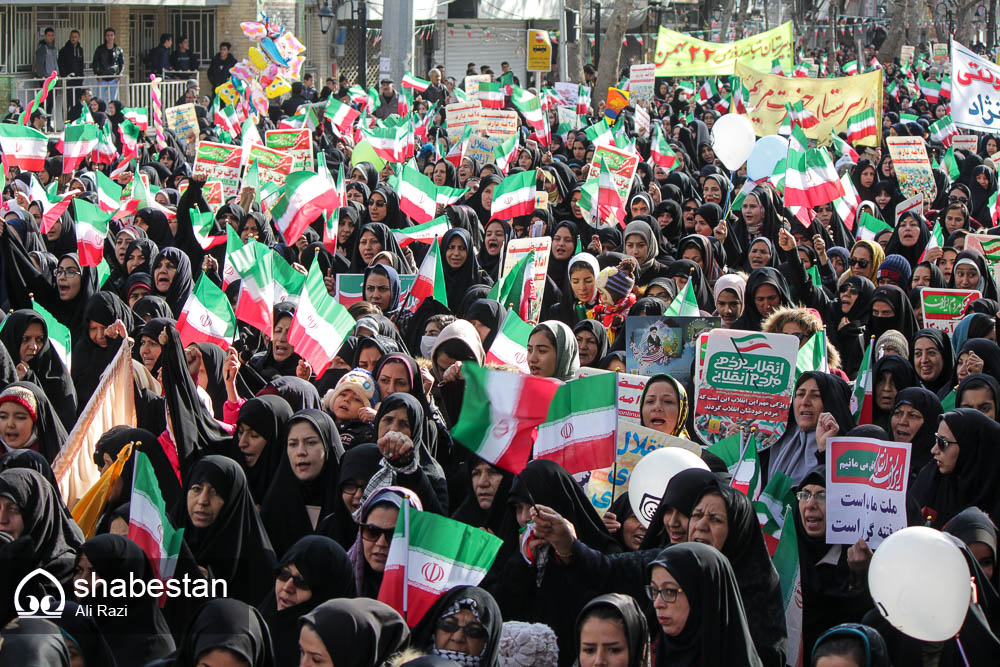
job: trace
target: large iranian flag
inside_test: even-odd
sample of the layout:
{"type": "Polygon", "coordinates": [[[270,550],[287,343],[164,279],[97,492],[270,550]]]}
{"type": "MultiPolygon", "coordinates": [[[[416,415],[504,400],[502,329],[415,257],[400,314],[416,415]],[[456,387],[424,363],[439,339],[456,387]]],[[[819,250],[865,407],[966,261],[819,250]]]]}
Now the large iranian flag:
{"type": "Polygon", "coordinates": [[[3,153],[6,167],[17,166],[23,171],[31,171],[36,172],[44,169],[44,163],[47,153],[47,136],[34,128],[3,122],[0,126],[0,149],[3,153]]]}
{"type": "Polygon", "coordinates": [[[436,196],[437,186],[429,178],[415,169],[405,164],[397,186],[400,200],[400,210],[420,226],[433,220],[436,209],[436,196]]]}
{"type": "Polygon", "coordinates": [[[123,188],[100,171],[94,171],[97,188],[98,206],[105,212],[114,212],[119,208],[123,188]]]}
{"type": "Polygon", "coordinates": [[[791,206],[815,207],[831,202],[845,194],[838,174],[826,149],[810,148],[803,152],[789,149],[786,164],[784,197],[786,205],[791,206]]]}
{"type": "Polygon", "coordinates": [[[353,126],[355,120],[360,116],[359,112],[349,105],[343,103],[332,96],[329,97],[324,111],[324,115],[338,131],[343,136],[349,134],[353,126]]]}
{"type": "Polygon", "coordinates": [[[523,470],[531,454],[538,426],[547,419],[549,407],[561,383],[552,379],[488,369],[467,362],[462,368],[465,384],[463,402],[458,421],[452,429],[454,439],[480,457],[516,475],[523,470]]]}
{"type": "Polygon", "coordinates": [[[74,204],[76,224],[77,249],[81,266],[96,266],[102,260],[104,244],[108,233],[108,223],[112,214],[103,212],[100,207],[85,200],[75,199],[74,204]]]}
{"type": "Polygon", "coordinates": [[[538,428],[538,435],[534,445],[534,458],[548,459],[557,462],[572,475],[614,465],[617,416],[617,376],[613,373],[604,373],[572,380],[559,388],[550,404],[546,420],[538,428]]]}
{"type": "Polygon", "coordinates": [[[313,261],[302,289],[298,306],[287,339],[297,354],[308,362],[317,376],[321,376],[330,365],[347,337],[353,329],[355,322],[349,311],[327,292],[320,267],[319,262],[313,261]]]}
{"type": "Polygon", "coordinates": [[[420,225],[405,228],[397,230],[393,230],[393,235],[400,247],[405,247],[415,241],[430,244],[435,242],[438,237],[442,237],[451,227],[449,222],[447,216],[440,216],[420,225]]]}
{"type": "Polygon", "coordinates": [[[538,132],[544,131],[545,126],[545,118],[542,111],[539,98],[534,94],[520,87],[515,85],[512,90],[512,101],[514,105],[523,115],[528,125],[538,132]]]}
{"type": "Polygon", "coordinates": [[[240,320],[257,328],[268,337],[273,336],[273,305],[275,301],[275,285],[273,263],[273,256],[269,248],[251,238],[244,246],[229,257],[236,272],[242,280],[240,293],[235,311],[236,317],[240,320]]]}
{"type": "Polygon", "coordinates": [[[506,177],[499,185],[495,186],[491,208],[491,218],[507,220],[524,215],[530,215],[535,208],[536,172],[532,170],[506,177]]]}
{"type": "Polygon", "coordinates": [[[772,559],[779,576],[781,593],[785,614],[785,618],[788,636],[788,649],[786,664],[792,667],[801,667],[804,663],[803,622],[803,598],[799,554],[795,524],[788,513],[798,511],[794,506],[787,506],[780,539],[772,559]]]}
{"type": "Polygon", "coordinates": [[[499,82],[481,82],[479,88],[479,99],[483,108],[500,109],[504,109],[505,97],[505,87],[499,82]]]}
{"type": "Polygon", "coordinates": [[[867,137],[877,137],[877,123],[874,109],[867,109],[859,113],[853,115],[848,118],[847,134],[847,141],[853,144],[858,142],[867,137]]]}
{"type": "Polygon", "coordinates": [[[186,300],[176,326],[182,342],[185,347],[193,343],[207,342],[216,344],[225,350],[230,347],[236,333],[236,317],[226,294],[203,272],[186,300]]]}
{"type": "Polygon", "coordinates": [[[330,187],[326,179],[315,172],[307,171],[296,171],[286,177],[283,196],[276,202],[271,211],[275,224],[289,246],[293,245],[311,223],[325,212],[339,207],[337,191],[330,187]]]}
{"type": "Polygon", "coordinates": [[[398,517],[388,555],[378,599],[394,608],[403,616],[410,627],[415,627],[439,598],[456,586],[474,586],[480,583],[494,562],[503,541],[485,531],[437,514],[412,509],[405,501],[398,517]]]}
{"type": "Polygon", "coordinates": [[[407,307],[411,312],[415,312],[426,298],[430,297],[447,307],[448,303],[443,267],[440,256],[441,252],[439,240],[435,237],[421,264],[416,279],[407,297],[407,307]]]}
{"type": "Polygon", "coordinates": [[[66,125],[64,132],[62,152],[63,156],[63,174],[72,174],[90,154],[98,142],[98,129],[96,125],[89,124],[87,125],[66,125]]]}
{"type": "Polygon", "coordinates": [[[167,580],[173,575],[183,540],[184,529],[175,529],[171,523],[164,499],[152,466],[146,454],[140,451],[135,454],[133,483],[129,515],[129,528],[128,537],[142,548],[150,560],[156,575],[160,580],[167,580]]]}
{"type": "Polygon", "coordinates": [[[516,368],[527,375],[530,371],[527,361],[527,343],[533,327],[522,320],[515,311],[509,311],[500,330],[497,334],[485,358],[486,363],[503,364],[516,368]]]}

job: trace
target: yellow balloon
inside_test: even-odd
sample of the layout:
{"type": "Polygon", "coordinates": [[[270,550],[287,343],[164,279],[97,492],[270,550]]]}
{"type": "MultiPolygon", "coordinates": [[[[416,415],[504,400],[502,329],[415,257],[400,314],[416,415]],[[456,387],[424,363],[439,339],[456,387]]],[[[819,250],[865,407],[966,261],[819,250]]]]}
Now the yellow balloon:
{"type": "Polygon", "coordinates": [[[269,84],[265,90],[266,95],[270,100],[290,91],[292,86],[283,78],[279,75],[269,84]]]}
{"type": "Polygon", "coordinates": [[[264,70],[268,66],[269,61],[263,53],[256,47],[250,47],[248,51],[248,56],[253,64],[260,70],[264,70]]]}
{"type": "Polygon", "coordinates": [[[238,92],[231,81],[227,81],[215,88],[215,92],[226,105],[234,104],[239,98],[238,92]]]}

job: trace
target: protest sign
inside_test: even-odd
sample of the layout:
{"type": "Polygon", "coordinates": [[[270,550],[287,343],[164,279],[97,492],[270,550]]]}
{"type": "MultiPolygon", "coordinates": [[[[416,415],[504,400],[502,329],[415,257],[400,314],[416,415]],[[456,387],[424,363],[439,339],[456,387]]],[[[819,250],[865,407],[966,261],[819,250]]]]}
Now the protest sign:
{"type": "Polygon", "coordinates": [[[962,319],[969,304],[981,297],[981,293],[977,290],[944,289],[925,287],[920,291],[924,327],[941,330],[951,334],[962,319]]]}
{"type": "Polygon", "coordinates": [[[575,108],[565,107],[557,107],[558,121],[559,125],[565,124],[575,130],[580,128],[579,116],[576,113],[575,108]]]}
{"type": "Polygon", "coordinates": [[[484,108],[480,110],[479,124],[478,129],[481,134],[502,141],[517,133],[517,111],[506,109],[492,109],[484,108]]]}
{"type": "Polygon", "coordinates": [[[913,62],[915,50],[915,47],[911,45],[902,45],[900,48],[900,65],[903,66],[913,62]]]}
{"type": "MultiPolygon", "coordinates": [[[[336,293],[339,303],[345,307],[349,307],[355,303],[363,300],[363,291],[364,274],[337,274],[336,279],[336,293]]],[[[409,292],[416,280],[416,274],[404,274],[399,276],[401,285],[400,289],[401,293],[400,303],[404,302],[409,292]]]]}
{"type": "Polygon", "coordinates": [[[720,318],[641,316],[630,316],[625,319],[626,371],[648,377],[660,373],[665,373],[674,377],[684,385],[691,377],[698,336],[702,331],[720,327],[720,318]]]}
{"type": "Polygon", "coordinates": [[[479,86],[481,82],[488,82],[492,81],[492,77],[489,75],[467,75],[464,80],[466,94],[469,101],[478,101],[479,86]]]}
{"type": "Polygon", "coordinates": [[[271,182],[283,187],[287,175],[293,171],[294,156],[259,144],[254,144],[250,149],[248,159],[250,163],[257,161],[260,184],[271,182]]]}
{"type": "Polygon", "coordinates": [[[618,373],[617,397],[618,403],[618,416],[619,424],[626,422],[633,424],[641,424],[641,418],[639,404],[642,393],[649,378],[645,376],[627,373],[618,373]]]}
{"type": "Polygon", "coordinates": [[[694,420],[697,435],[705,444],[715,444],[741,425],[758,427],[758,447],[764,448],[774,444],[785,431],[794,383],[794,372],[798,351],[798,338],[784,334],[715,329],[709,332],[706,350],[704,375],[696,386],[697,399],[694,420]]]}
{"type": "Polygon", "coordinates": [[[554,89],[562,101],[565,106],[575,108],[579,90],[579,84],[572,82],[564,82],[560,81],[555,83],[554,89]]]}
{"type": "Polygon", "coordinates": [[[932,57],[935,65],[940,66],[948,60],[948,44],[944,43],[932,43],[932,57]]]}
{"type": "Polygon", "coordinates": [[[629,80],[629,101],[630,105],[635,106],[638,102],[650,100],[653,97],[656,65],[651,63],[649,64],[635,64],[630,67],[629,80]]]}
{"type": "Polygon", "coordinates": [[[539,320],[551,246],[551,236],[533,238],[513,239],[508,243],[505,259],[501,276],[505,276],[526,254],[533,250],[535,251],[534,261],[532,269],[533,276],[532,280],[535,291],[535,296],[532,300],[530,321],[536,324],[539,320]]]}
{"type": "Polygon", "coordinates": [[[475,134],[470,137],[470,139],[466,154],[470,157],[474,158],[480,166],[489,163],[495,163],[495,157],[493,153],[493,148],[500,143],[494,139],[475,134]]]}
{"type": "Polygon", "coordinates": [[[224,204],[225,200],[223,183],[217,181],[206,181],[203,188],[203,194],[206,201],[214,214],[218,212],[219,208],[224,204]]]}
{"type": "Polygon", "coordinates": [[[852,545],[862,537],[873,550],[889,535],[907,526],[906,495],[910,465],[911,442],[888,442],[866,438],[836,437],[828,440],[826,452],[826,544],[852,545]]]}
{"type": "MultiPolygon", "coordinates": [[[[757,136],[777,134],[782,122],[787,116],[786,102],[801,101],[805,109],[817,116],[818,124],[803,130],[807,137],[828,144],[832,132],[847,132],[849,118],[867,109],[881,109],[883,97],[882,70],[847,77],[829,78],[812,78],[790,77],[769,74],[770,65],[761,70],[741,63],[736,63],[735,72],[750,93],[748,107],[754,109],[746,115],[754,126],[757,136]]],[[[854,145],[877,146],[881,135],[881,113],[875,113],[877,134],[860,139],[854,145]]]]}
{"type": "Polygon", "coordinates": [[[166,108],[164,112],[166,119],[168,128],[178,134],[184,136],[189,147],[193,146],[197,143],[199,134],[199,126],[194,103],[188,103],[180,105],[166,108]]]}
{"type": "Polygon", "coordinates": [[[478,129],[479,125],[481,112],[481,104],[477,101],[471,101],[451,104],[446,106],[446,124],[448,137],[449,141],[459,138],[464,134],[465,128],[468,124],[478,129]]]}
{"type": "Polygon", "coordinates": [[[897,204],[895,211],[895,220],[897,224],[903,214],[911,212],[922,215],[924,203],[923,192],[919,192],[915,195],[897,204]]]}
{"type": "Polygon", "coordinates": [[[684,33],[673,31],[660,25],[654,61],[656,77],[684,77],[710,75],[730,75],[734,73],[734,66],[739,63],[761,71],[770,71],[773,60],[778,59],[784,71],[790,72],[794,69],[793,56],[794,39],[792,22],[789,21],[776,28],[733,42],[723,43],[703,41],[684,33]]]}
{"type": "Polygon", "coordinates": [[[313,155],[312,134],[308,128],[301,128],[297,129],[278,129],[265,131],[265,145],[269,148],[283,152],[293,156],[292,171],[314,171],[313,155]]]}
{"type": "Polygon", "coordinates": [[[954,124],[959,127],[990,133],[997,131],[993,124],[1000,118],[1000,94],[996,86],[1000,79],[1000,66],[980,57],[952,39],[951,78],[951,114],[954,124]]]}
{"type": "Polygon", "coordinates": [[[635,152],[629,152],[609,146],[600,146],[595,151],[587,175],[587,179],[599,179],[602,159],[607,166],[621,198],[623,203],[628,201],[628,195],[640,158],[635,152]]]}
{"type": "Polygon", "coordinates": [[[223,190],[223,197],[227,199],[238,195],[241,169],[240,163],[242,147],[212,142],[202,141],[198,145],[193,170],[193,175],[198,176],[204,175],[208,180],[221,182],[223,190]]]}
{"type": "Polygon", "coordinates": [[[931,202],[936,198],[937,190],[923,137],[891,136],[886,138],[899,187],[904,197],[910,198],[919,193],[923,193],[924,201],[931,202]]]}
{"type": "Polygon", "coordinates": [[[648,111],[642,106],[637,106],[635,109],[635,130],[638,135],[642,137],[648,137],[650,129],[650,116],[648,111]]]}
{"type": "Polygon", "coordinates": [[[965,150],[974,153],[978,151],[978,137],[974,135],[956,135],[951,137],[952,147],[956,150],[965,150]]]}

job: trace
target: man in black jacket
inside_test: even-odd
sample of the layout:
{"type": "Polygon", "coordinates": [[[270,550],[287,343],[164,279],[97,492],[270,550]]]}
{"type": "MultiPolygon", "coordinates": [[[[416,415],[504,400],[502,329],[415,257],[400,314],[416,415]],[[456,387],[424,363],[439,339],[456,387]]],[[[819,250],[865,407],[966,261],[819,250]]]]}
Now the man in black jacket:
{"type": "Polygon", "coordinates": [[[231,44],[228,42],[222,42],[218,53],[213,56],[207,71],[207,76],[212,86],[213,90],[230,79],[230,69],[238,62],[231,52],[231,44]]]}
{"type": "Polygon", "coordinates": [[[105,41],[95,49],[92,66],[95,75],[98,79],[97,96],[103,100],[112,100],[118,98],[118,88],[124,68],[124,55],[122,49],[115,44],[116,31],[109,27],[104,32],[105,41]]]}
{"type": "Polygon", "coordinates": [[[80,34],[78,30],[72,30],[68,40],[58,53],[58,70],[60,78],[75,77],[79,78],[84,76],[84,55],[82,47],[80,44],[80,34]]]}

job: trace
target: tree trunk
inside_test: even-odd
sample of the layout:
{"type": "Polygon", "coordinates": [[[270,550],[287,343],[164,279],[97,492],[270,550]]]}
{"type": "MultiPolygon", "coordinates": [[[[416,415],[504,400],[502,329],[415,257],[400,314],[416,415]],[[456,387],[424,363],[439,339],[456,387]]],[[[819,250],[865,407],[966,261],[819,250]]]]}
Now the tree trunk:
{"type": "Polygon", "coordinates": [[[576,42],[567,42],[567,66],[568,76],[570,81],[579,82],[583,82],[583,46],[584,32],[582,28],[583,16],[583,0],[566,0],[566,8],[578,11],[577,16],[579,31],[580,35],[576,42]]]}
{"type": "Polygon", "coordinates": [[[728,37],[731,19],[736,12],[736,0],[727,0],[725,9],[723,14],[720,33],[720,42],[724,42],[729,41],[728,37]]]}
{"type": "MultiPolygon", "coordinates": [[[[910,5],[909,0],[890,0],[889,7],[890,24],[897,28],[888,30],[888,34],[879,51],[877,57],[881,63],[891,63],[899,54],[905,33],[904,28],[908,20],[908,9],[910,5]]],[[[859,67],[863,67],[863,63],[859,63],[859,67]]]]}
{"type": "Polygon", "coordinates": [[[636,0],[618,0],[615,4],[611,17],[608,21],[602,42],[601,57],[598,67],[594,89],[592,93],[592,103],[595,109],[599,108],[600,103],[606,102],[608,88],[614,86],[618,81],[618,75],[623,37],[626,31],[628,19],[635,7],[636,0]]]}
{"type": "Polygon", "coordinates": [[[830,0],[830,31],[828,47],[828,72],[839,72],[837,57],[838,41],[838,37],[836,23],[836,18],[843,13],[843,0],[830,0]]]}
{"type": "Polygon", "coordinates": [[[736,19],[735,30],[735,36],[737,40],[743,38],[744,26],[749,6],[749,0],[740,0],[738,12],[736,19]]]}

